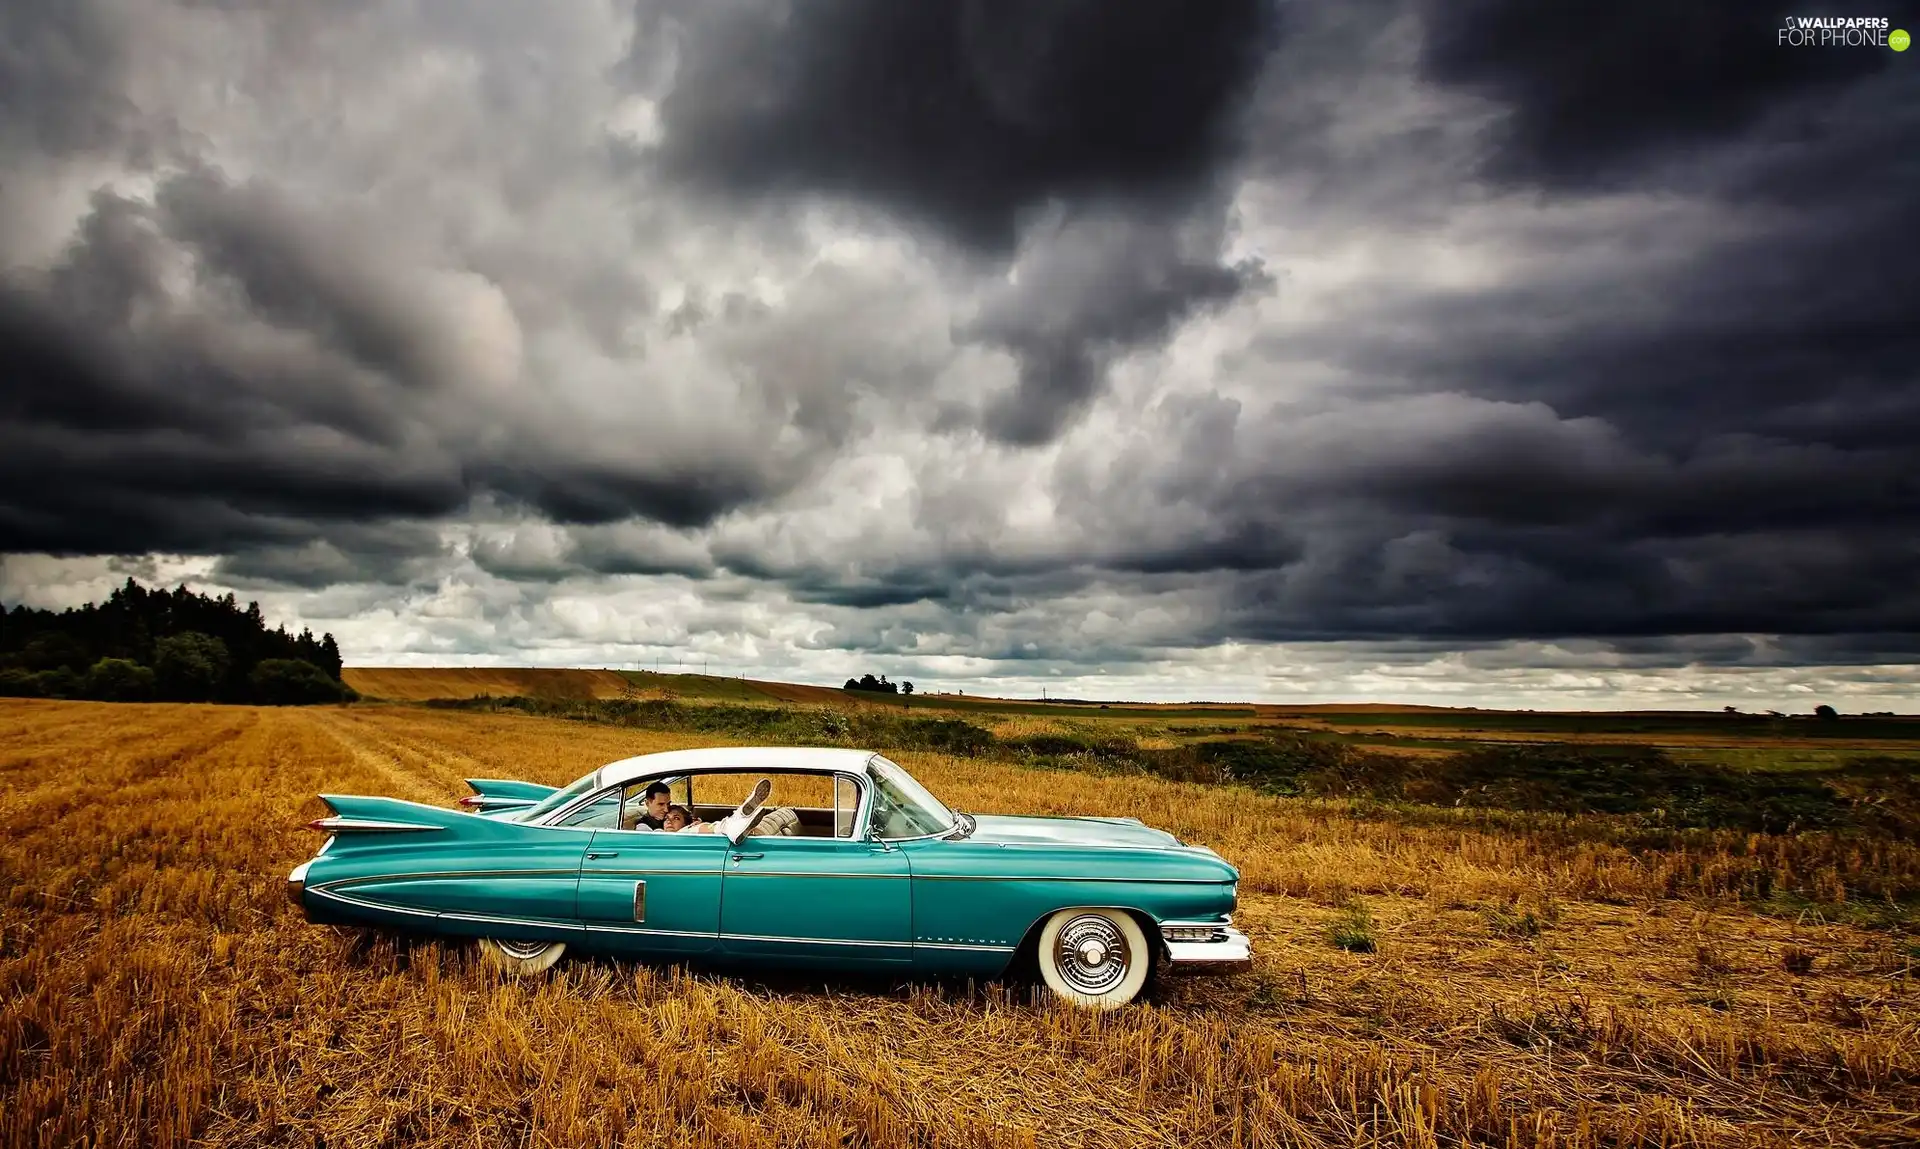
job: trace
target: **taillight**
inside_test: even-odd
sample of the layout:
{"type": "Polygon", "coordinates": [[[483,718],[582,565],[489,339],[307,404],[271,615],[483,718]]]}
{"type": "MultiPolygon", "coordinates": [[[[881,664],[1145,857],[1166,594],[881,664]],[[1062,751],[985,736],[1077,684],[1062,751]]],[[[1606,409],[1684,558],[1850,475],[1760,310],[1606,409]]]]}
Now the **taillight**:
{"type": "Polygon", "coordinates": [[[484,798],[477,794],[463,797],[459,799],[459,804],[466,807],[474,807],[481,806],[484,802],[484,798]]]}

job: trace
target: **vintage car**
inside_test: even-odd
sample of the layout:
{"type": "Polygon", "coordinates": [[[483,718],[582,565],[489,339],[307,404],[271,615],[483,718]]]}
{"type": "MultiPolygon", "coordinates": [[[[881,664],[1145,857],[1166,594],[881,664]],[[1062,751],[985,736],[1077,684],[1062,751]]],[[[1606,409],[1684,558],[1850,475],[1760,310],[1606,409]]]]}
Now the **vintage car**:
{"type": "Polygon", "coordinates": [[[1129,818],[978,816],[952,811],[900,766],[877,753],[849,749],[755,747],[671,751],[614,761],[561,788],[476,778],[461,810],[383,797],[320,795],[333,814],[310,824],[329,836],[317,854],[289,874],[289,895],[311,921],[478,939],[487,960],[512,973],[533,974],[550,968],[568,947],[670,961],[710,958],[787,966],[844,967],[995,978],[1029,955],[1050,991],[1074,1005],[1111,1009],[1135,998],[1154,971],[1230,970],[1251,960],[1248,938],[1231,925],[1238,874],[1220,855],[1129,818]],[[676,804],[699,821],[677,833],[637,823],[650,800],[654,811],[676,804]]]}

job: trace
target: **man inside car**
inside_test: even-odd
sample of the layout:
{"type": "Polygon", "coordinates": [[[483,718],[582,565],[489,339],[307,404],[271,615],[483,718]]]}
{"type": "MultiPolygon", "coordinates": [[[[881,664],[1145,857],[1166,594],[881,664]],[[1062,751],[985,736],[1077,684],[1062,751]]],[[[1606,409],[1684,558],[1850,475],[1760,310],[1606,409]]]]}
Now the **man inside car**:
{"type": "Polygon", "coordinates": [[[656,781],[647,786],[643,793],[640,813],[631,817],[626,828],[635,829],[661,830],[664,826],[664,819],[671,802],[670,790],[666,784],[656,781]]]}

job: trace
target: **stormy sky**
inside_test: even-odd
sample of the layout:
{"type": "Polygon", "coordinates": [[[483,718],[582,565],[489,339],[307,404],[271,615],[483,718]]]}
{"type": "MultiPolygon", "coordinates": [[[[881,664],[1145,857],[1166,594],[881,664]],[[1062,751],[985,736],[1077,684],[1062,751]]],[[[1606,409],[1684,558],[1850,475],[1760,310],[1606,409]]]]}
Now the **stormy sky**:
{"type": "Polygon", "coordinates": [[[127,576],[255,597],[274,617],[335,632],[351,664],[666,665],[825,683],[871,669],[933,689],[1114,698],[1384,699],[1492,705],[1920,709],[1920,51],[1779,43],[1787,16],[1882,16],[1920,32],[1914,3],[1856,11],[1727,0],[1207,0],[559,0],[10,0],[0,30],[0,601],[56,607],[96,598],[127,576]]]}

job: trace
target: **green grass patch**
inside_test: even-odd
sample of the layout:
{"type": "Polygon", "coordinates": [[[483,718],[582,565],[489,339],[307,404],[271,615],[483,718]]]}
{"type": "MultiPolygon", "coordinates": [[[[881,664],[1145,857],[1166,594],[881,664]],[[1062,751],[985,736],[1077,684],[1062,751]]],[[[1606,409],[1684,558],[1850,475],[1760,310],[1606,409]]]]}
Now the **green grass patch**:
{"type": "Polygon", "coordinates": [[[1515,938],[1533,938],[1558,925],[1561,917],[1561,908],[1557,903],[1550,902],[1537,906],[1522,906],[1516,903],[1499,904],[1484,906],[1479,911],[1490,932],[1499,936],[1515,938]]]}
{"type": "Polygon", "coordinates": [[[1376,953],[1378,949],[1375,923],[1370,911],[1364,903],[1351,902],[1341,908],[1333,922],[1329,925],[1327,933],[1328,939],[1336,948],[1355,953],[1376,953]]]}
{"type": "MultiPolygon", "coordinates": [[[[1781,889],[1751,903],[1757,911],[1771,916],[1799,922],[1845,924],[1859,928],[1905,935],[1920,934],[1920,898],[1851,898],[1841,901],[1815,899],[1800,892],[1781,889]]],[[[1920,942],[1909,947],[1920,957],[1920,942]]]]}

